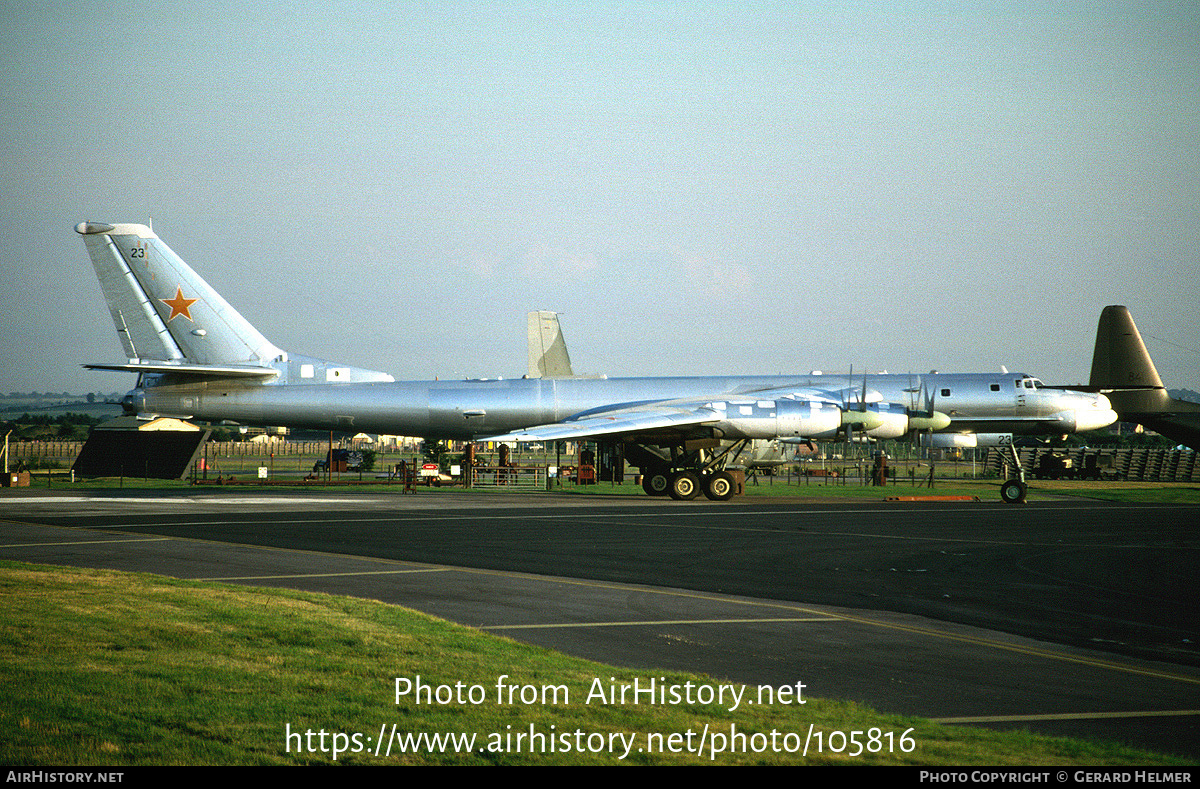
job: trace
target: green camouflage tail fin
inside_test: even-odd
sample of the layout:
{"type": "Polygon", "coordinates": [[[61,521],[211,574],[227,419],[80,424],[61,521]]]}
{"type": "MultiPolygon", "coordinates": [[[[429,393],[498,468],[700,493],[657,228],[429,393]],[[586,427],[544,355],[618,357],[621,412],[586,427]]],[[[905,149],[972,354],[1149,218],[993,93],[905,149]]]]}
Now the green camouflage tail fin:
{"type": "Polygon", "coordinates": [[[1200,404],[1173,398],[1168,395],[1127,307],[1115,305],[1105,307],[1099,320],[1089,390],[1104,392],[1122,421],[1139,423],[1170,439],[1200,450],[1200,404]]]}
{"type": "Polygon", "coordinates": [[[1090,386],[1094,388],[1119,390],[1124,389],[1162,389],[1163,385],[1152,360],[1126,306],[1113,305],[1104,308],[1099,321],[1090,379],[1090,386]]]}

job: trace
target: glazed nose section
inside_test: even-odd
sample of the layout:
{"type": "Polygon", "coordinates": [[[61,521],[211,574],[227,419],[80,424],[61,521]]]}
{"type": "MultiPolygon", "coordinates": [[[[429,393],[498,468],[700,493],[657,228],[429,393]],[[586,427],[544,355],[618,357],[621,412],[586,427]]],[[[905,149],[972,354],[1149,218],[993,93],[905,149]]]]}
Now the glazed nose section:
{"type": "Polygon", "coordinates": [[[1087,402],[1076,409],[1076,432],[1083,432],[1098,429],[1112,424],[1118,420],[1118,414],[1112,409],[1110,401],[1103,394],[1085,398],[1087,402]]]}

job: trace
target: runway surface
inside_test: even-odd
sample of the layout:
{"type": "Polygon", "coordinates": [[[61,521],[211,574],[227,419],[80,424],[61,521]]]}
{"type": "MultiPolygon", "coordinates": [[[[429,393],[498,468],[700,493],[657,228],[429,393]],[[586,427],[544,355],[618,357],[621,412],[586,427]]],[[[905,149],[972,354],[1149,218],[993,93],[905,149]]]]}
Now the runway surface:
{"type": "Polygon", "coordinates": [[[0,497],[0,557],[25,561],[143,571],[175,576],[350,594],[396,603],[532,643],[627,667],[688,669],[744,683],[806,683],[809,696],[856,699],[886,712],[1119,741],[1200,758],[1200,609],[1194,604],[1200,507],[1068,501],[1013,507],[990,502],[813,504],[781,499],[721,504],[532,494],[329,495],[191,490],[90,496],[5,492],[0,497]]]}

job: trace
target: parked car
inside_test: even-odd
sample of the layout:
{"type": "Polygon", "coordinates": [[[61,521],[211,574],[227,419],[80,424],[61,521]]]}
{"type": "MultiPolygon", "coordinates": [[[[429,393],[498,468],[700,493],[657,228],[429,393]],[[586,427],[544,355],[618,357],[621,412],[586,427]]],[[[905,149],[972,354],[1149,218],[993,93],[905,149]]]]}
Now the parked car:
{"type": "Polygon", "coordinates": [[[329,469],[329,462],[332,456],[333,465],[332,470],[336,472],[359,471],[362,465],[362,452],[348,450],[338,448],[327,452],[327,457],[314,463],[313,472],[324,472],[329,469]]]}

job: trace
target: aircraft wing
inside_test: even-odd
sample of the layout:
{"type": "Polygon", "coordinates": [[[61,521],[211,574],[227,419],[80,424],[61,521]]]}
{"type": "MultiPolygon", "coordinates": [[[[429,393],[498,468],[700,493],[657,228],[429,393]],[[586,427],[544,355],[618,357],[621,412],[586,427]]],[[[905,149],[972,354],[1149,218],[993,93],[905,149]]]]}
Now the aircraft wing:
{"type": "Polygon", "coordinates": [[[604,436],[623,436],[641,439],[688,437],[707,432],[706,438],[715,432],[732,437],[772,437],[787,436],[826,437],[835,433],[840,426],[853,423],[864,430],[879,427],[882,423],[878,415],[870,411],[845,411],[834,396],[822,390],[773,390],[768,397],[765,390],[752,396],[744,394],[723,394],[710,397],[693,397],[675,400],[628,403],[580,413],[559,422],[534,426],[504,434],[483,437],[476,440],[520,442],[574,440],[604,436]]]}
{"type": "Polygon", "coordinates": [[[579,439],[605,435],[669,433],[718,422],[723,416],[698,400],[687,404],[670,401],[584,415],[559,422],[530,427],[505,434],[479,438],[483,441],[541,442],[579,439]]]}

